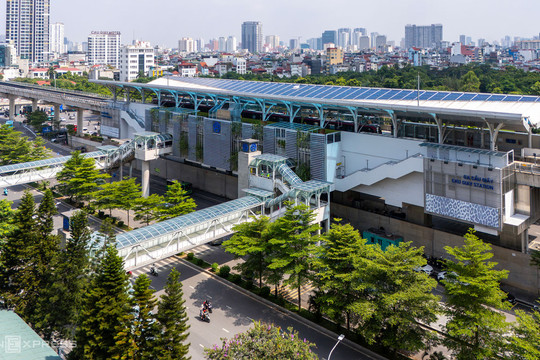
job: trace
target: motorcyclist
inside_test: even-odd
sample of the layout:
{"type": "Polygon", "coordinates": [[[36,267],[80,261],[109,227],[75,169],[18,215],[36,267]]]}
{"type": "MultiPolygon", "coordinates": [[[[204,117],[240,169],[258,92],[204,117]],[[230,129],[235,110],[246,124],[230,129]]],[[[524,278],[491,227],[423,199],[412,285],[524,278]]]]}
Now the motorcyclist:
{"type": "Polygon", "coordinates": [[[157,275],[157,270],[156,272],[155,264],[152,264],[151,268],[150,269],[150,273],[153,275],[157,275]]]}
{"type": "Polygon", "coordinates": [[[212,311],[212,307],[211,303],[207,300],[206,299],[203,303],[203,307],[204,309],[209,311],[210,312],[212,311]]]}
{"type": "Polygon", "coordinates": [[[8,194],[8,189],[6,188],[4,188],[4,195],[7,196],[8,194]]]}
{"type": "Polygon", "coordinates": [[[208,311],[205,307],[204,305],[203,305],[200,310],[200,318],[203,320],[205,320],[206,317],[208,317],[208,311]]]}

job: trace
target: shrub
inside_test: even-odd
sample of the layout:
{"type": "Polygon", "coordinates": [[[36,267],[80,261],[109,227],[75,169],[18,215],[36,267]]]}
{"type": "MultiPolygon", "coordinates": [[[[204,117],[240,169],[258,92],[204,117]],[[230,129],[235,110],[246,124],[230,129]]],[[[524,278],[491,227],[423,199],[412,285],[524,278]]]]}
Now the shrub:
{"type": "Polygon", "coordinates": [[[252,290],[254,287],[253,281],[252,281],[248,279],[249,280],[246,280],[245,284],[245,288],[248,290],[252,290]]]}
{"type": "Polygon", "coordinates": [[[118,220],[118,227],[122,228],[124,225],[124,221],[120,220],[119,222],[118,220]]]}
{"type": "Polygon", "coordinates": [[[215,262],[210,266],[212,267],[212,271],[215,273],[217,273],[219,269],[219,264],[216,262],[215,262]]]}
{"type": "Polygon", "coordinates": [[[269,288],[271,287],[265,286],[260,289],[259,294],[263,297],[268,297],[270,293],[271,289],[269,288]]]}
{"type": "Polygon", "coordinates": [[[104,218],[104,211],[100,211],[102,210],[98,211],[98,218],[104,218]]]}
{"type": "Polygon", "coordinates": [[[187,254],[187,259],[189,260],[193,260],[194,256],[195,255],[191,252],[187,254]]]}
{"type": "Polygon", "coordinates": [[[205,263],[204,262],[203,259],[199,258],[198,257],[195,261],[196,265],[201,266],[205,263]]]}
{"type": "Polygon", "coordinates": [[[240,284],[242,280],[240,275],[238,274],[232,274],[229,276],[229,280],[234,283],[236,284],[240,284]]]}
{"type": "Polygon", "coordinates": [[[219,276],[224,277],[222,278],[227,278],[229,276],[230,272],[230,267],[228,265],[224,265],[219,268],[219,276]]]}

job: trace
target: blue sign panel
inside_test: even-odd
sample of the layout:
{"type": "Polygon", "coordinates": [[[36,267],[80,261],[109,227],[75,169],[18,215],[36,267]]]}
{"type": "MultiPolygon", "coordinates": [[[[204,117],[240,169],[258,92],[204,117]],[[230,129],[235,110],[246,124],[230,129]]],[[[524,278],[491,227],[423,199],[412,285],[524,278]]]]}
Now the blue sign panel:
{"type": "Polygon", "coordinates": [[[219,134],[221,131],[221,123],[217,121],[214,121],[213,124],[213,132],[219,134]]]}
{"type": "Polygon", "coordinates": [[[50,126],[45,126],[43,127],[42,128],[42,133],[48,133],[52,131],[52,127],[50,126]]]}
{"type": "Polygon", "coordinates": [[[68,231],[70,230],[70,221],[69,217],[65,216],[63,216],[63,230],[68,231]]]}

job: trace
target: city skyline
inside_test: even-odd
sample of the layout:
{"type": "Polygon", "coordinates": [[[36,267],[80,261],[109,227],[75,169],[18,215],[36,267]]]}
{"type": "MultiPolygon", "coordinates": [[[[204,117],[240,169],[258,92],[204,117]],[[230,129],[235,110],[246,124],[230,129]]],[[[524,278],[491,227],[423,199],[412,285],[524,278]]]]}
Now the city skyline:
{"type": "Polygon", "coordinates": [[[506,35],[530,38],[537,36],[540,30],[535,21],[536,10],[540,12],[540,3],[518,0],[513,3],[513,10],[528,9],[517,17],[508,15],[497,2],[482,0],[471,2],[460,0],[449,3],[433,2],[429,0],[405,1],[392,0],[383,8],[392,9],[392,13],[381,13],[381,7],[370,3],[353,3],[343,0],[337,0],[332,3],[335,11],[329,15],[328,7],[303,0],[298,0],[292,3],[280,0],[274,1],[272,5],[241,0],[225,3],[211,0],[203,12],[195,3],[181,3],[162,1],[153,9],[124,0],[118,0],[112,3],[101,0],[94,1],[90,7],[84,9],[84,17],[77,14],[78,8],[66,0],[56,0],[51,5],[51,23],[60,22],[65,23],[65,36],[73,42],[85,42],[90,31],[121,31],[124,44],[130,43],[134,39],[149,41],[153,44],[176,48],[179,38],[186,37],[209,39],[232,35],[241,40],[241,24],[246,21],[260,21],[263,25],[263,35],[277,35],[287,44],[292,38],[305,42],[308,38],[320,37],[323,31],[346,27],[367,29],[368,33],[377,32],[398,44],[404,36],[404,29],[406,24],[426,25],[440,23],[444,26],[444,40],[452,42],[459,40],[459,35],[465,34],[475,41],[482,37],[489,42],[501,39],[506,35]],[[117,16],[125,13],[129,9],[127,16],[117,16]]]}

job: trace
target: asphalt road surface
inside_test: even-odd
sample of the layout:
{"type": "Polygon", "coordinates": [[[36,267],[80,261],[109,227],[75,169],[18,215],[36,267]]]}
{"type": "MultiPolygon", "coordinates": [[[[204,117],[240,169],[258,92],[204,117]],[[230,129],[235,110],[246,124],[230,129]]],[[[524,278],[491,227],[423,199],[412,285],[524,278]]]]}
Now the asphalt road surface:
{"type": "MultiPolygon", "coordinates": [[[[152,281],[152,286],[158,291],[156,295],[162,295],[167,276],[173,266],[180,271],[190,328],[189,332],[190,354],[193,360],[204,359],[204,348],[217,344],[222,344],[220,338],[229,338],[248,329],[254,321],[273,323],[283,328],[292,327],[299,332],[300,337],[315,343],[317,347],[314,351],[319,355],[320,359],[326,359],[332,347],[336,344],[337,335],[329,335],[320,331],[317,327],[308,322],[298,320],[277,307],[269,305],[253,295],[249,295],[200,270],[191,264],[175,256],[155,263],[159,273],[157,277],[149,275],[152,281]],[[214,309],[210,317],[210,323],[201,321],[198,317],[200,307],[205,299],[212,302],[214,309]]],[[[346,339],[338,345],[332,355],[332,360],[379,359],[384,359],[354,345],[350,345],[346,339]]],[[[149,265],[133,271],[133,277],[143,273],[149,274],[149,265]]]]}

